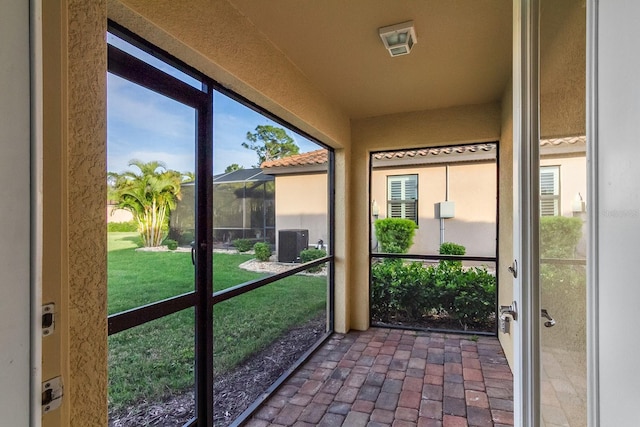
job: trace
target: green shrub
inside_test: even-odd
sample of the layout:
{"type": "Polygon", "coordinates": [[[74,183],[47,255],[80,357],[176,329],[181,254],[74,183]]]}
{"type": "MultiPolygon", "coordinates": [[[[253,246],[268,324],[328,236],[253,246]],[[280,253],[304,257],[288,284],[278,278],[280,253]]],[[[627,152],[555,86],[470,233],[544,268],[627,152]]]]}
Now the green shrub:
{"type": "MultiPolygon", "coordinates": [[[[439,252],[442,255],[465,255],[466,251],[465,246],[450,242],[445,242],[440,245],[439,252]]],[[[462,267],[462,261],[457,261],[441,260],[440,263],[442,265],[457,266],[462,267]]]]}
{"type": "MultiPolygon", "coordinates": [[[[575,264],[558,264],[543,262],[540,266],[540,278],[541,296],[545,306],[558,322],[566,326],[561,330],[545,337],[550,346],[562,346],[566,348],[581,348],[584,344],[580,337],[586,336],[585,324],[586,314],[586,270],[585,265],[575,264]]],[[[541,217],[540,222],[540,258],[557,259],[571,259],[576,257],[576,247],[582,235],[582,222],[581,218],[563,217],[541,217]]]]}
{"type": "Polygon", "coordinates": [[[260,261],[268,261],[272,254],[271,248],[269,244],[264,242],[257,242],[253,247],[255,254],[256,258],[260,261]]]}
{"type": "Polygon", "coordinates": [[[107,232],[134,232],[138,231],[137,227],[137,223],[134,221],[127,222],[113,222],[107,223],[107,232]]]}
{"type": "Polygon", "coordinates": [[[375,234],[380,246],[381,251],[385,253],[407,253],[412,244],[415,233],[416,224],[412,221],[408,219],[394,218],[377,219],[374,224],[375,226],[375,234]]]}
{"type": "Polygon", "coordinates": [[[582,220],[578,218],[558,216],[540,217],[540,254],[541,258],[573,258],[575,255],[575,249],[582,235],[582,220]]]}
{"type": "Polygon", "coordinates": [[[495,277],[482,268],[465,269],[455,264],[441,264],[426,267],[418,262],[406,263],[399,259],[386,259],[372,264],[371,277],[371,315],[373,320],[387,323],[400,322],[419,323],[424,317],[434,313],[447,313],[451,319],[457,319],[464,329],[474,325],[483,326],[495,311],[496,285],[495,277]]]}
{"type": "MultiPolygon", "coordinates": [[[[307,249],[300,252],[300,258],[302,263],[306,263],[326,256],[326,251],[321,249],[307,249]]],[[[313,273],[322,271],[323,265],[312,267],[306,270],[307,271],[313,273]]]]}
{"type": "Polygon", "coordinates": [[[163,243],[166,245],[169,250],[176,250],[178,246],[178,242],[176,240],[170,239],[165,239],[163,243]]]}
{"type": "Polygon", "coordinates": [[[183,245],[188,245],[193,241],[195,240],[195,235],[194,231],[188,230],[182,232],[179,239],[180,243],[185,244],[183,245]]]}
{"type": "Polygon", "coordinates": [[[252,246],[251,241],[247,239],[237,239],[233,241],[233,245],[238,251],[242,253],[251,250],[252,246]]]}

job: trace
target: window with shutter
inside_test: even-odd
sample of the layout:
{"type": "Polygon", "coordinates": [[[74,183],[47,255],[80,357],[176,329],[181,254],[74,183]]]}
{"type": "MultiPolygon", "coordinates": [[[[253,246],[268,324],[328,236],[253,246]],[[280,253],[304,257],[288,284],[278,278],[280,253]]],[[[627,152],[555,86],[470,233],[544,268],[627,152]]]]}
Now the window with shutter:
{"type": "Polygon", "coordinates": [[[388,190],[388,204],[387,215],[391,218],[403,218],[413,220],[417,225],[418,221],[418,211],[417,207],[418,199],[418,175],[397,175],[397,176],[387,176],[388,190]]]}
{"type": "Polygon", "coordinates": [[[540,216],[555,216],[560,215],[560,199],[559,166],[544,166],[540,168],[540,216]]]}

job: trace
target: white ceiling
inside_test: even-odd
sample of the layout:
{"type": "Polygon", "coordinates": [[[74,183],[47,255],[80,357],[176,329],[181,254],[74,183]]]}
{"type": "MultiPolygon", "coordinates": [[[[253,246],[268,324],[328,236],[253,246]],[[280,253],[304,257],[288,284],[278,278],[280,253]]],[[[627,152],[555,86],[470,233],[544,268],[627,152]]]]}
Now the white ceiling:
{"type": "Polygon", "coordinates": [[[353,119],[397,113],[485,103],[499,101],[511,77],[512,37],[512,1],[506,0],[227,0],[242,14],[306,76],[310,82],[337,104],[353,119]],[[378,28],[413,19],[418,41],[409,55],[392,58],[385,49],[378,35],[378,28]]]}

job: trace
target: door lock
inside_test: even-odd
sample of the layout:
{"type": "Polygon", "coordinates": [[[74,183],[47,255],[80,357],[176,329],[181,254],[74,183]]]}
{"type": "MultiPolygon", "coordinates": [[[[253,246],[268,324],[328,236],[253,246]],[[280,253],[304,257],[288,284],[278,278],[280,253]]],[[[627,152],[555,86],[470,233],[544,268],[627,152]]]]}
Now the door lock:
{"type": "Polygon", "coordinates": [[[510,305],[500,306],[499,324],[501,332],[506,334],[510,332],[510,320],[513,319],[514,321],[517,320],[517,305],[515,301],[510,305]]]}

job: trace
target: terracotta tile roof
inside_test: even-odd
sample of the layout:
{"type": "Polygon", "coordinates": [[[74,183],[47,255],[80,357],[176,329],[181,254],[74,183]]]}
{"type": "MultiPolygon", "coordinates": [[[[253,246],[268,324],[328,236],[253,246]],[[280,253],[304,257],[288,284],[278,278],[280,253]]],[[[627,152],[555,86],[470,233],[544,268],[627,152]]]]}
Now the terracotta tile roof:
{"type": "MultiPolygon", "coordinates": [[[[414,150],[393,151],[376,153],[372,156],[377,160],[383,160],[424,157],[432,156],[469,153],[490,152],[496,150],[497,144],[493,143],[483,143],[479,144],[433,148],[426,148],[414,150]]],[[[326,164],[328,161],[327,149],[320,149],[314,151],[291,156],[275,160],[263,162],[261,166],[262,169],[281,167],[305,166],[326,164]]],[[[541,147],[555,147],[563,145],[573,145],[587,142],[585,136],[577,136],[575,137],[557,138],[541,140],[541,147]]]]}
{"type": "Polygon", "coordinates": [[[395,159],[419,157],[454,154],[473,153],[482,151],[489,152],[496,149],[496,143],[491,143],[489,144],[479,144],[459,146],[432,148],[426,148],[415,150],[396,151],[375,153],[373,156],[375,160],[395,159]]]}
{"type": "Polygon", "coordinates": [[[586,136],[575,136],[573,137],[557,138],[541,140],[541,147],[549,146],[547,147],[563,145],[564,144],[573,145],[581,143],[584,144],[586,143],[586,136]]]}
{"type": "Polygon", "coordinates": [[[317,165],[326,164],[328,161],[327,149],[320,149],[310,152],[304,153],[270,161],[266,161],[261,164],[261,168],[266,169],[266,168],[298,166],[317,165]]]}

